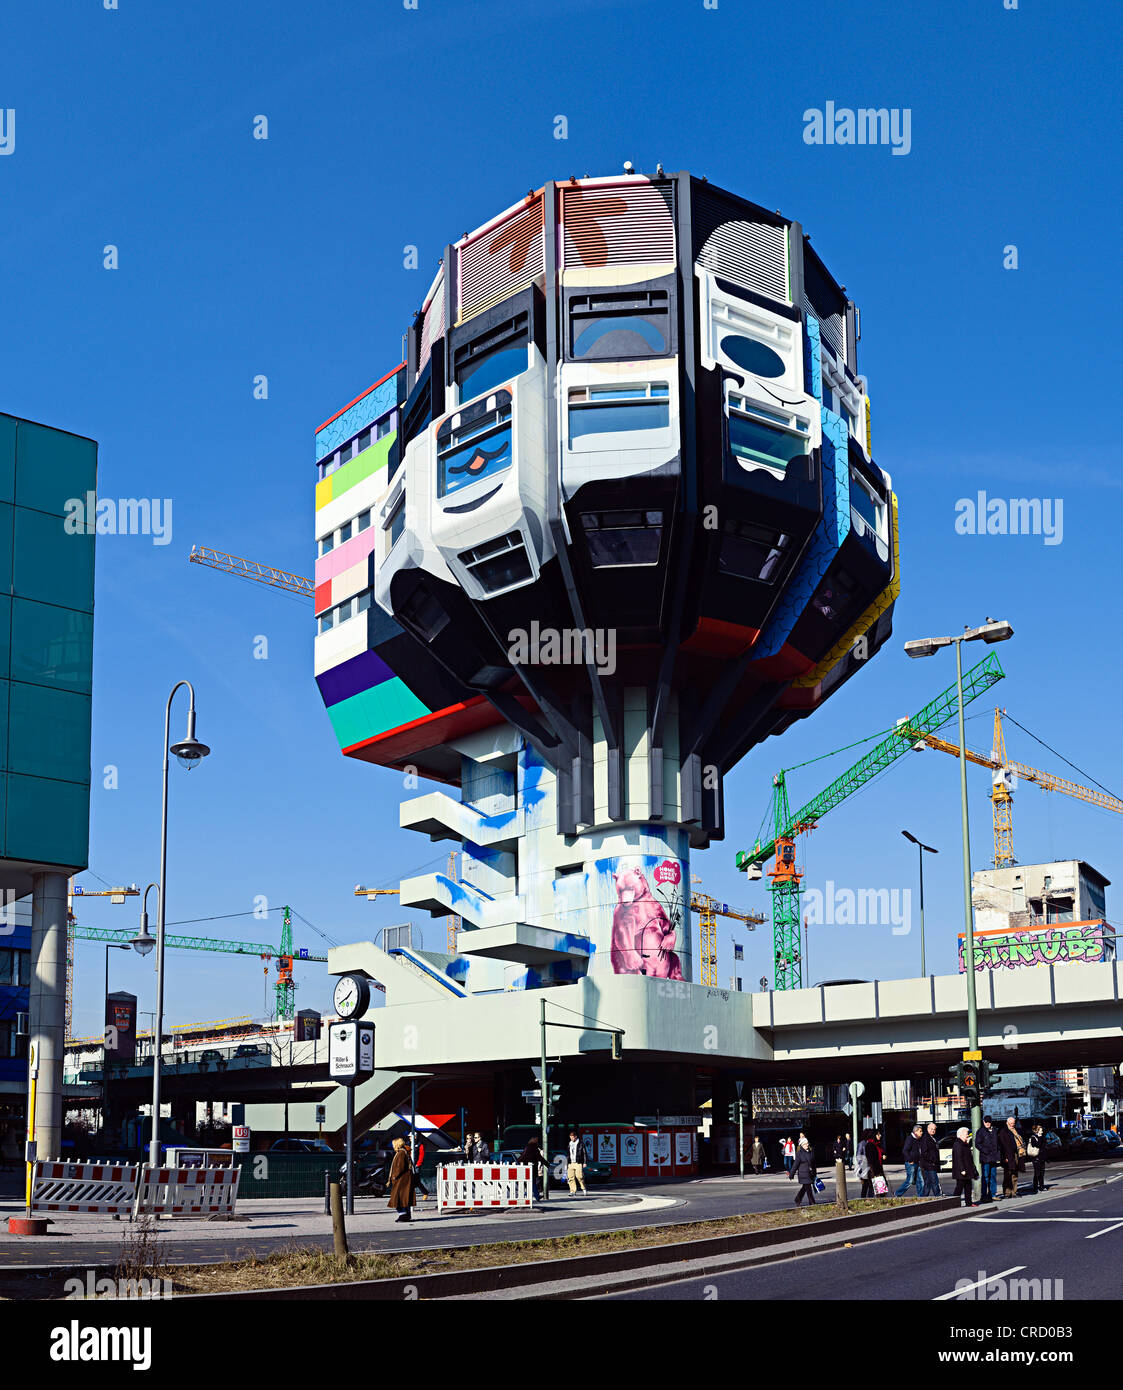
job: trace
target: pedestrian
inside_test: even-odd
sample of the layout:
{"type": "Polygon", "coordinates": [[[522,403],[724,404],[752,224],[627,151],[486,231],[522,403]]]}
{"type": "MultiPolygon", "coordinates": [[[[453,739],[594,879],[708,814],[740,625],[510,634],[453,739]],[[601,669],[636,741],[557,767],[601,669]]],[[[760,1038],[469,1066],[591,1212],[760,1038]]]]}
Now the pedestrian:
{"type": "Polygon", "coordinates": [[[531,1169],[533,1200],[540,1201],[539,1172],[540,1167],[545,1166],[539,1140],[538,1135],[531,1135],[517,1161],[521,1164],[530,1164],[531,1169]]]}
{"type": "Polygon", "coordinates": [[[868,1129],[862,1131],[856,1151],[856,1160],[855,1171],[856,1175],[861,1181],[860,1197],[865,1198],[874,1196],[866,1145],[872,1140],[872,1133],[868,1129]]]}
{"type": "Polygon", "coordinates": [[[782,1145],[782,1153],[784,1165],[790,1175],[793,1168],[795,1153],[795,1146],[790,1136],[785,1136],[782,1145]]]}
{"type": "Polygon", "coordinates": [[[964,1198],[963,1206],[970,1207],[975,1205],[972,1200],[972,1183],[978,1174],[969,1142],[970,1132],[968,1126],[961,1126],[957,1131],[956,1138],[952,1146],[952,1174],[956,1181],[955,1196],[964,1198]]]}
{"type": "Polygon", "coordinates": [[[926,1127],[921,1143],[921,1165],[922,1195],[928,1197],[942,1195],[939,1178],[940,1156],[936,1124],[929,1122],[926,1127]]]}
{"type": "Polygon", "coordinates": [[[981,1174],[981,1204],[988,1204],[997,1200],[997,1168],[999,1160],[999,1136],[994,1130],[992,1116],[984,1115],[981,1128],[975,1134],[975,1147],[978,1157],[981,1174]]]}
{"type": "Polygon", "coordinates": [[[843,1135],[839,1134],[835,1138],[829,1147],[829,1156],[833,1162],[846,1162],[847,1154],[847,1144],[843,1135]]]}
{"type": "Polygon", "coordinates": [[[1026,1149],[1027,1156],[1031,1162],[1033,1174],[1033,1185],[1031,1189],[1031,1193],[1043,1192],[1047,1190],[1045,1182],[1046,1149],[1045,1134],[1041,1123],[1035,1123],[1032,1128],[1032,1132],[1027,1142],[1026,1149]]]}
{"type": "Polygon", "coordinates": [[[753,1142],[750,1155],[750,1163],[751,1169],[754,1173],[759,1174],[764,1173],[765,1153],[764,1147],[759,1136],[755,1136],[753,1142]]]}
{"type": "Polygon", "coordinates": [[[800,1185],[794,1204],[800,1207],[805,1193],[810,1204],[815,1205],[814,1186],[817,1175],[812,1151],[806,1136],[801,1135],[799,1145],[795,1152],[792,1168],[789,1172],[789,1180],[798,1179],[800,1185]]]}
{"type": "Polygon", "coordinates": [[[410,1154],[404,1140],[400,1137],[393,1140],[393,1156],[389,1176],[390,1195],[388,1203],[388,1207],[399,1211],[397,1222],[409,1222],[414,1201],[416,1174],[410,1154]]]}
{"type": "Polygon", "coordinates": [[[472,1143],[471,1156],[474,1162],[486,1162],[490,1156],[490,1151],[488,1143],[479,1132],[475,1132],[472,1137],[472,1143]]]}
{"type": "Polygon", "coordinates": [[[999,1158],[1003,1171],[1003,1199],[1017,1197],[1018,1178],[1019,1170],[1024,1164],[1025,1145],[1021,1135],[1017,1128],[1015,1117],[1008,1115],[1004,1129],[998,1131],[999,1158]]]}
{"type": "Polygon", "coordinates": [[[888,1195],[888,1188],[884,1173],[884,1148],[881,1130],[873,1130],[866,1147],[867,1162],[870,1170],[870,1178],[874,1195],[879,1196],[888,1195]]]}
{"type": "Polygon", "coordinates": [[[588,1196],[583,1177],[583,1167],[588,1162],[586,1147],[576,1131],[571,1129],[569,1137],[568,1152],[567,1175],[571,1197],[576,1196],[579,1184],[583,1196],[588,1196]]]}
{"type": "Polygon", "coordinates": [[[904,1196],[910,1186],[915,1186],[917,1196],[923,1195],[922,1180],[919,1175],[922,1152],[923,1127],[917,1123],[905,1139],[902,1149],[902,1155],[905,1166],[905,1179],[894,1195],[899,1198],[904,1196]]]}

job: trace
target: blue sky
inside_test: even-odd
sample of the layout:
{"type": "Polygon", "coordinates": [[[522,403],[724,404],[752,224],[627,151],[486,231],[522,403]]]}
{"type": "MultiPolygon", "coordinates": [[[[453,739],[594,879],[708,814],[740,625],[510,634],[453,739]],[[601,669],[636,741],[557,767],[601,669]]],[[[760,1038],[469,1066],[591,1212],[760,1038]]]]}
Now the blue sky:
{"type": "MultiPolygon", "coordinates": [[[[694,861],[709,892],[762,911],[767,897],[733,870],[733,853],[756,834],[775,768],[800,763],[909,714],[953,680],[952,658],[907,662],[902,641],[1002,615],[1015,625],[997,695],[1018,720],[1111,789],[1123,787],[1113,686],[1120,673],[1115,596],[1121,490],[1112,343],[1120,316],[1117,246],[1119,114],[1113,9],[1097,2],[949,0],[937,7],[807,0],[785,33],[775,4],[749,0],[507,2],[247,3],[164,6],[47,0],[8,8],[0,67],[0,108],[16,109],[16,149],[0,161],[0,409],[97,438],[102,497],[172,498],[172,542],[109,536],[98,541],[91,868],[108,882],[156,877],[163,703],[177,678],[197,683],[200,733],[215,755],[189,776],[173,768],[168,920],[209,918],[287,903],[338,942],[400,919],[398,908],[352,898],[354,883],[382,884],[442,858],[439,847],[397,829],[398,776],[340,757],[312,677],[312,615],[297,599],[187,564],[199,542],[312,574],[314,428],[391,367],[444,246],[549,177],[684,167],[798,219],[862,309],[861,367],[870,380],[875,452],[900,497],[903,589],[891,645],[814,718],[752,752],[727,781],[728,839],[694,861]],[[805,145],[802,113],[826,104],[910,109],[912,150],[805,145]],[[978,493],[1063,499],[1063,538],[956,535],[955,502],[978,493]],[[403,269],[405,245],[420,247],[421,270],[403,269]],[[256,115],[269,116],[269,140],[251,138],[256,115]],[[268,376],[269,400],[252,398],[255,375],[268,376]],[[119,270],[103,269],[105,245],[118,247],[119,270]],[[1019,269],[1003,269],[1005,246],[1017,245],[1019,269]],[[554,140],[556,115],[568,118],[568,141],[554,140]],[[119,769],[115,791],[101,785],[108,764],[119,769]]],[[[912,888],[916,862],[902,825],[942,850],[928,871],[929,968],[952,969],[960,913],[958,775],[954,759],[924,752],[833,813],[803,845],[809,886],[912,888]]],[[[1022,861],[1080,855],[1118,880],[1120,818],[1028,787],[1015,800],[1015,848],[1022,861]]],[[[179,952],[168,980],[172,1023],[263,1011],[261,964],[179,952]]],[[[812,977],[915,974],[918,939],[876,926],[812,929],[812,977]]],[[[75,1022],[78,1032],[98,1027],[102,950],[79,944],[75,1022]]],[[[969,769],[975,864],[990,862],[989,775],[969,769]]],[[[280,937],[278,913],[199,923],[197,930],[267,941],[280,937]]],[[[152,1000],[152,966],[113,956],[110,982],[152,1000]]],[[[769,971],[769,930],[745,939],[745,987],[769,971]]],[[[846,764],[838,758],[792,774],[792,797],[810,795],[846,764]]],[[[1066,766],[1011,728],[1009,755],[1063,774],[1066,766]]],[[[328,1006],[325,968],[298,970],[300,1004],[328,1006]]],[[[83,921],[134,926],[134,908],[89,902],[83,921]]],[[[990,746],[987,700],[968,728],[975,747],[990,746]]],[[[731,973],[730,933],[722,926],[721,981],[731,973]]],[[[424,921],[427,944],[439,947],[444,923],[424,921]]],[[[297,944],[324,946],[298,918],[297,944]]]]}

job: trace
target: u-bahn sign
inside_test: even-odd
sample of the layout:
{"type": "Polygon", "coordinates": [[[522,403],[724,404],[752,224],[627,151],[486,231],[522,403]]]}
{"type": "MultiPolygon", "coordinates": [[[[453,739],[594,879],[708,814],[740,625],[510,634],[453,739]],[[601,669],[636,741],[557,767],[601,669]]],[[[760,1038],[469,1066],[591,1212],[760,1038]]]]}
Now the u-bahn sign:
{"type": "MultiPolygon", "coordinates": [[[[1113,929],[1103,921],[1072,923],[1062,923],[1019,930],[1003,930],[975,933],[974,950],[975,970],[1006,969],[1076,961],[1091,963],[1110,961],[1115,955],[1115,941],[1113,929]]],[[[964,974],[964,934],[959,936],[959,971],[964,974]]]]}

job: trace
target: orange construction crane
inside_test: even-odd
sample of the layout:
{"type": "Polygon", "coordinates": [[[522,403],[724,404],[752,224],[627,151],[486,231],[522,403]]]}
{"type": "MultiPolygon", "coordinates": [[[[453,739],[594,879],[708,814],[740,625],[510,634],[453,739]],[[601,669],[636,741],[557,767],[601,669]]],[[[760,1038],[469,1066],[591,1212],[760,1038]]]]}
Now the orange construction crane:
{"type": "Polygon", "coordinates": [[[315,586],[311,579],[274,567],[252,561],[207,547],[193,546],[189,557],[189,561],[301,595],[309,599],[315,599],[315,586]]]}
{"type": "MultiPolygon", "coordinates": [[[[1057,791],[1107,810],[1123,813],[1123,801],[1102,791],[1087,787],[1021,763],[1007,761],[1002,720],[1005,710],[996,707],[991,755],[987,756],[968,749],[965,754],[967,762],[991,769],[994,836],[994,866],[999,869],[1014,864],[1012,815],[1013,795],[1019,778],[1037,785],[1044,791],[1057,791]]],[[[909,729],[907,723],[898,726],[897,733],[935,749],[959,757],[959,746],[929,733],[909,729]]]]}

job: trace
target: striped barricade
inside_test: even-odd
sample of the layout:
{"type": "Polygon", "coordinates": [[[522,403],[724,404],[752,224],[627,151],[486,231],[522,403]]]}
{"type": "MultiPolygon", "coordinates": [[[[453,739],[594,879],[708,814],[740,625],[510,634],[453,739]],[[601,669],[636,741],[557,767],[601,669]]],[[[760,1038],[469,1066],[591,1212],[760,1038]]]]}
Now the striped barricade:
{"type": "Polygon", "coordinates": [[[131,1214],[135,1200],[139,1174],[139,1166],[92,1163],[70,1163],[37,1161],[34,1166],[31,1213],[63,1212],[126,1215],[131,1214]]]}
{"type": "Polygon", "coordinates": [[[142,1169],[137,1189],[135,1211],[137,1215],[198,1216],[228,1215],[234,1213],[240,1176],[240,1167],[204,1168],[153,1168],[146,1166],[142,1169]]]}
{"type": "Polygon", "coordinates": [[[445,1164],[438,1168],[437,1209],[532,1207],[532,1166],[528,1164],[484,1164],[445,1164]]]}

